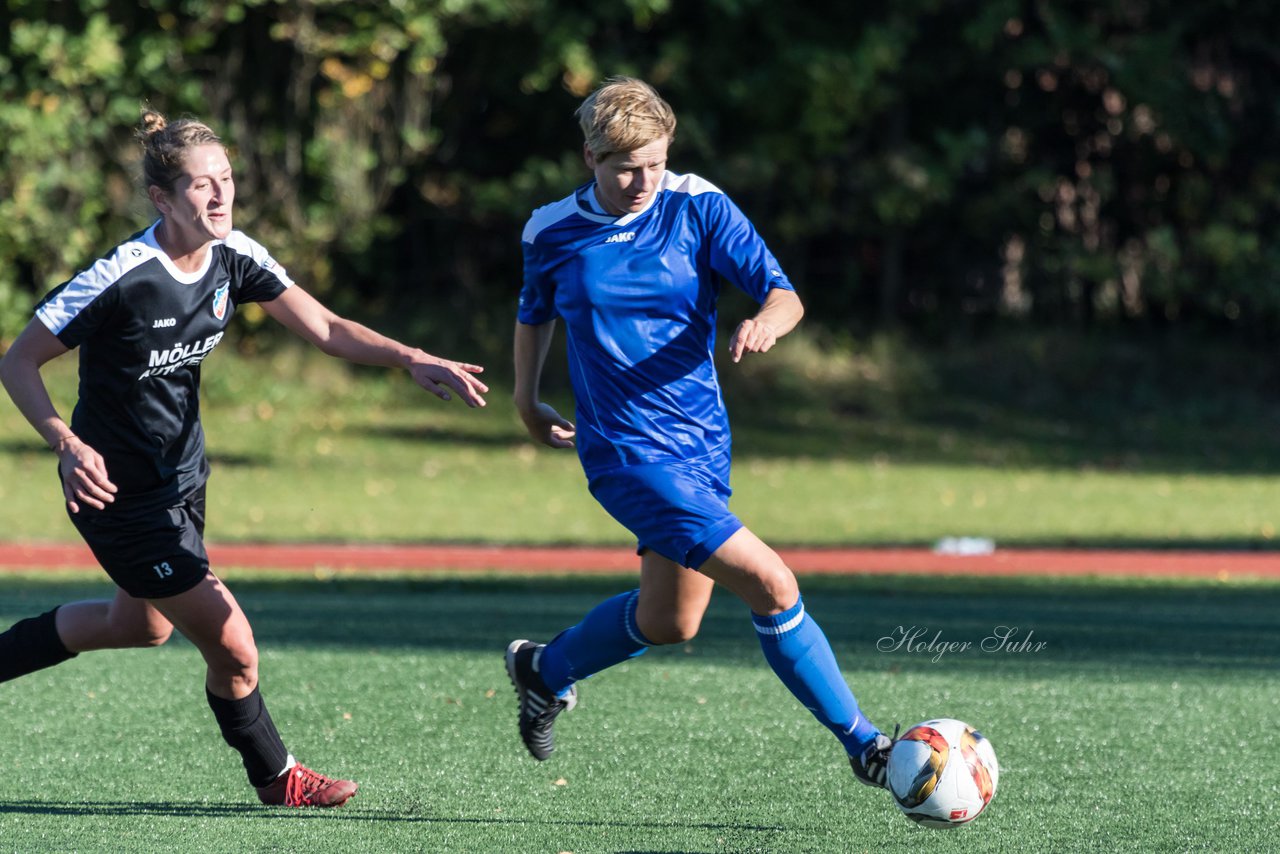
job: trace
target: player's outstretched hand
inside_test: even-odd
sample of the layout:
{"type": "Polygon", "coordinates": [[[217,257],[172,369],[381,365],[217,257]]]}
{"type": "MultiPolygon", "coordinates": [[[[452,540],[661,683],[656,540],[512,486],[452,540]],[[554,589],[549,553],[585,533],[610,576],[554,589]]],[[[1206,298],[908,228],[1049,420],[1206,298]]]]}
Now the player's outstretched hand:
{"type": "Polygon", "coordinates": [[[730,337],[729,346],[730,354],[733,362],[738,363],[745,352],[761,353],[766,352],[774,346],[778,339],[777,331],[770,325],[753,318],[741,322],[730,337]]]}
{"type": "Polygon", "coordinates": [[[117,488],[110,480],[107,473],[104,458],[95,450],[74,436],[58,443],[59,468],[64,494],[69,510],[74,514],[80,512],[80,502],[99,510],[104,509],[105,505],[113,502],[117,488]]]}
{"type": "Polygon", "coordinates": [[[421,387],[445,401],[452,400],[448,389],[453,389],[469,407],[482,407],[487,404],[482,394],[488,392],[489,388],[474,375],[484,371],[483,367],[477,365],[452,361],[429,356],[426,360],[418,362],[411,367],[410,372],[413,378],[421,387]]]}
{"type": "Polygon", "coordinates": [[[539,442],[554,448],[570,448],[574,446],[574,438],[576,431],[574,424],[558,414],[554,408],[547,404],[539,402],[532,410],[521,411],[520,415],[530,435],[539,442]]]}

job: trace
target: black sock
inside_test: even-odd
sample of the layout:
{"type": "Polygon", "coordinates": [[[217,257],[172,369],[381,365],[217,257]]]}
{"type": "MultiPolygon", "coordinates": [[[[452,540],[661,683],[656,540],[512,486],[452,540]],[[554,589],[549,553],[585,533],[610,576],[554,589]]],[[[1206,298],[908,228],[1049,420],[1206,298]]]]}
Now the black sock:
{"type": "Polygon", "coordinates": [[[263,787],[274,781],[287,766],[289,755],[276,729],[256,686],[250,695],[238,700],[223,699],[206,690],[207,699],[226,742],[240,753],[251,784],[256,787],[263,787]]]}
{"type": "Polygon", "coordinates": [[[56,630],[56,608],[38,616],[22,620],[0,635],[0,682],[4,682],[32,672],[59,664],[78,655],[67,650],[56,630]]]}

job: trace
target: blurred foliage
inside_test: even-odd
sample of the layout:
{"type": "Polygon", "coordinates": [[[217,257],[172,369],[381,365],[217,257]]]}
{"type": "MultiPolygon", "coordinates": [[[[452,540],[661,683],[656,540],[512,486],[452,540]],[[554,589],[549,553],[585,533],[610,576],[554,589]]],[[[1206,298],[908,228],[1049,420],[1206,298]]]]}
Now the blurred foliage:
{"type": "MultiPolygon", "coordinates": [[[[754,219],[805,294],[812,322],[842,335],[901,325],[927,338],[950,338],[999,322],[1033,327],[1174,326],[1266,342],[1280,329],[1280,163],[1272,152],[1280,119],[1280,71],[1273,35],[1280,30],[1280,8],[1264,0],[1105,0],[1095,3],[911,0],[889,3],[628,0],[613,5],[554,0],[301,0],[4,0],[0,19],[0,343],[17,333],[37,296],[88,264],[153,215],[137,186],[138,150],[129,133],[144,102],[170,115],[195,114],[214,124],[231,146],[240,190],[238,225],[271,248],[297,278],[339,308],[426,344],[470,357],[504,352],[520,276],[518,236],[527,214],[586,180],[572,110],[603,76],[625,72],[651,80],[681,117],[672,168],[699,172],[728,191],[754,219]]],[[[239,319],[249,329],[263,320],[258,312],[239,319]]]]}

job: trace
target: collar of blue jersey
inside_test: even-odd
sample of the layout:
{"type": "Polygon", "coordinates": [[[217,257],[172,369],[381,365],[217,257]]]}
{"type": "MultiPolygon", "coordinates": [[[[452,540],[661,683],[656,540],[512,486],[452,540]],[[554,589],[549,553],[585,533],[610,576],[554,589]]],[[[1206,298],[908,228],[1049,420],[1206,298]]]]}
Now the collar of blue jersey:
{"type": "Polygon", "coordinates": [[[595,194],[596,181],[592,181],[575,191],[578,209],[578,213],[585,218],[597,222],[623,226],[628,224],[651,209],[663,189],[659,187],[658,191],[653,193],[645,207],[638,211],[617,217],[606,212],[595,194]]]}

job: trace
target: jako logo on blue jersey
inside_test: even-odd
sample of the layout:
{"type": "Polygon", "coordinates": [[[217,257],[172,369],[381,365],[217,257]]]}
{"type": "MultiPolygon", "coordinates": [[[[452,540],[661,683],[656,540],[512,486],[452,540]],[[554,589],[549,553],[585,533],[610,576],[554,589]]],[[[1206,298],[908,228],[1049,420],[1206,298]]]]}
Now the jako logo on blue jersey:
{"type": "Polygon", "coordinates": [[[615,243],[630,242],[634,240],[636,236],[636,232],[623,232],[614,234],[607,238],[604,242],[607,244],[615,243]]]}
{"type": "Polygon", "coordinates": [[[216,289],[213,297],[212,310],[214,315],[218,320],[222,320],[225,316],[228,302],[229,290],[229,283],[216,289]]]}

